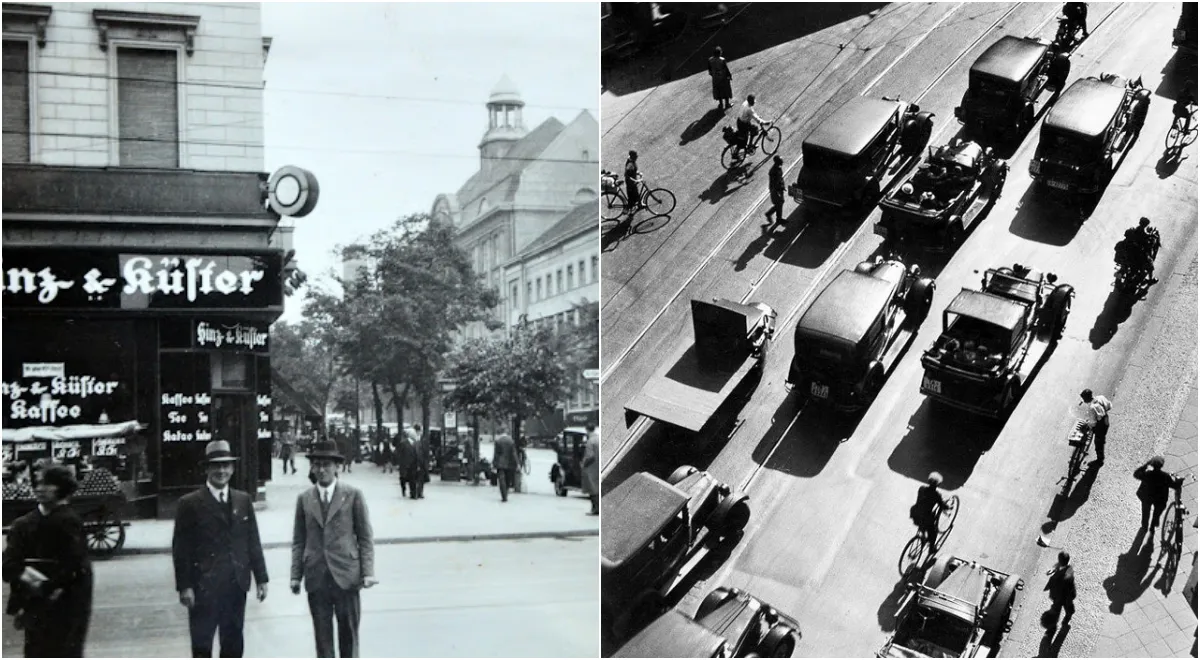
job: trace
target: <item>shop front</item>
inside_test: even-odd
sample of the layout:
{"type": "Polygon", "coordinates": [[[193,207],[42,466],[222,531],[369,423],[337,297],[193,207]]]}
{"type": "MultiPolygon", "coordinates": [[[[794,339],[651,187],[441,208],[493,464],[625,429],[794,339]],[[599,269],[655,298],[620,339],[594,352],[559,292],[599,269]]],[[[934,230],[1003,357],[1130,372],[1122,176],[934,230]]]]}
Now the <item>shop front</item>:
{"type": "Polygon", "coordinates": [[[272,420],[269,324],[283,311],[282,251],[270,250],[220,253],[107,249],[4,248],[3,253],[3,414],[6,500],[29,496],[21,487],[37,461],[52,460],[70,465],[85,475],[101,468],[112,475],[127,502],[127,517],[172,517],[177,499],[205,482],[201,461],[207,441],[228,440],[239,457],[234,486],[255,494],[271,475],[272,420]]]}

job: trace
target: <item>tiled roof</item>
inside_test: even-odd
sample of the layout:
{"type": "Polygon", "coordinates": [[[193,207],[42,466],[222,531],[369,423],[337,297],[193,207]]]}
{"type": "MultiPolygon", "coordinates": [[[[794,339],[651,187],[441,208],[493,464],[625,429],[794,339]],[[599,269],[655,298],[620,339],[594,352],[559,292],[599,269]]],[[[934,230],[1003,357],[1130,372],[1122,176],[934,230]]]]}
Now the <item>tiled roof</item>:
{"type": "MultiPolygon", "coordinates": [[[[460,208],[465,208],[484,192],[506,178],[519,173],[534,162],[562,131],[564,126],[558,119],[551,117],[515,143],[500,161],[489,171],[479,170],[461,187],[456,195],[460,208]]],[[[510,186],[505,198],[510,198],[515,188],[510,186]]]]}
{"type": "Polygon", "coordinates": [[[516,259],[524,259],[567,239],[587,229],[597,229],[599,225],[599,209],[597,200],[592,200],[575,207],[549,229],[542,234],[521,251],[516,259]]]}

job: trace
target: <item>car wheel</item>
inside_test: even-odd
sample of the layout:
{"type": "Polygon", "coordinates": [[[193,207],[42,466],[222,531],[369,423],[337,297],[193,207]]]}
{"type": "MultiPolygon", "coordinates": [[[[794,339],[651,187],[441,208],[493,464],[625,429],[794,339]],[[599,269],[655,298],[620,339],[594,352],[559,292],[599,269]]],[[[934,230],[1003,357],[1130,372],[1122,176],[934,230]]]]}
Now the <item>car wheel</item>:
{"type": "Polygon", "coordinates": [[[1000,407],[1001,419],[1006,419],[1014,411],[1017,401],[1019,393],[1019,383],[1015,376],[1010,376],[1005,383],[1001,394],[1000,407]]]}
{"type": "Polygon", "coordinates": [[[1072,286],[1063,284],[1056,287],[1051,293],[1046,304],[1045,312],[1048,316],[1047,321],[1050,331],[1050,338],[1054,341],[1060,340],[1065,332],[1065,326],[1071,309],[1074,292],[1072,286]]]}
{"type": "Polygon", "coordinates": [[[950,571],[950,556],[943,556],[938,558],[930,569],[929,569],[924,577],[922,584],[927,587],[935,589],[943,582],[950,571]]]}
{"type": "Polygon", "coordinates": [[[561,475],[559,475],[555,480],[554,484],[555,492],[559,497],[564,497],[568,494],[568,490],[561,475]]]}
{"type": "Polygon", "coordinates": [[[765,638],[761,649],[767,653],[767,657],[784,658],[791,657],[797,644],[798,633],[791,627],[781,624],[772,627],[765,638]]]}
{"type": "Polygon", "coordinates": [[[736,536],[744,530],[749,521],[751,515],[747,496],[743,493],[731,493],[718,504],[711,517],[711,524],[708,525],[711,530],[724,537],[736,536]]]}
{"type": "Polygon", "coordinates": [[[1000,640],[1006,631],[1009,614],[1015,602],[1015,593],[1023,584],[1021,578],[1016,575],[1009,575],[1003,582],[988,605],[983,618],[982,625],[985,637],[991,640],[991,648],[997,648],[1000,640]]]}
{"type": "Polygon", "coordinates": [[[864,400],[869,402],[874,399],[882,388],[885,380],[884,368],[882,363],[873,360],[868,367],[868,372],[863,382],[863,394],[864,400]]]}
{"type": "Polygon", "coordinates": [[[681,482],[687,477],[699,471],[698,469],[692,466],[686,466],[686,465],[678,468],[668,477],[667,482],[672,485],[676,485],[681,482]]]}

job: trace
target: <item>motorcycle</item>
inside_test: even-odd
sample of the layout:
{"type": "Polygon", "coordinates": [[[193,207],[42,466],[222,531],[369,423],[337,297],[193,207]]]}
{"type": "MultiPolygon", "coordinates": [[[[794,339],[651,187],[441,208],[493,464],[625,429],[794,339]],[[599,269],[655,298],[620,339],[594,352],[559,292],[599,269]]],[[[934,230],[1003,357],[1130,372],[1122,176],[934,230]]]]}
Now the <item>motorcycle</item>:
{"type": "Polygon", "coordinates": [[[1146,292],[1150,285],[1151,272],[1146,269],[1137,267],[1127,264],[1116,264],[1115,271],[1114,289],[1119,292],[1135,295],[1140,295],[1146,292]]]}

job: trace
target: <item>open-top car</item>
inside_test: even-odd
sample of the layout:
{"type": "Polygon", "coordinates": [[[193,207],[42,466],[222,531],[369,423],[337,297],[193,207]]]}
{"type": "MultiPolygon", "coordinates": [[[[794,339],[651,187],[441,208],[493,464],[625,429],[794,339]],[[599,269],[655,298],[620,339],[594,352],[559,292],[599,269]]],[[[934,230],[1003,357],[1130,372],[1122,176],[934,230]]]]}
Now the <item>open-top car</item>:
{"type": "Polygon", "coordinates": [[[646,624],[661,612],[670,594],[689,572],[701,562],[711,549],[725,542],[736,543],[750,518],[749,496],[734,491],[708,473],[689,466],[681,466],[665,481],[645,472],[636,473],[601,498],[604,533],[601,540],[602,596],[602,619],[607,632],[617,641],[646,624]]]}
{"type": "Polygon", "coordinates": [[[933,114],[921,111],[918,105],[892,98],[874,99],[859,97],[850,100],[824,120],[802,144],[803,162],[796,184],[789,187],[789,192],[798,203],[809,201],[832,206],[858,208],[876,203],[882,191],[895,175],[919,158],[932,133],[933,114]]]}
{"type": "Polygon", "coordinates": [[[983,278],[982,291],[963,289],[943,312],[943,332],[921,358],[925,373],[919,390],[929,398],[946,405],[993,418],[1006,418],[1015,406],[1020,394],[1063,333],[1075,293],[1070,285],[1057,283],[1057,276],[1015,264],[1012,268],[987,269],[983,278]]]}
{"type": "Polygon", "coordinates": [[[1008,164],[977,143],[957,140],[930,151],[929,158],[899,186],[893,189],[881,202],[882,215],[875,227],[875,233],[890,241],[934,251],[944,251],[956,248],[964,239],[968,230],[981,217],[985,202],[990,205],[999,195],[1007,178],[1008,164]]]}
{"type": "Polygon", "coordinates": [[[920,277],[918,266],[907,267],[897,260],[879,257],[842,272],[818,295],[798,321],[795,336],[795,350],[785,387],[812,401],[846,413],[868,406],[884,384],[886,377],[911,343],[931,306],[935,283],[932,279],[920,277]]]}
{"type": "Polygon", "coordinates": [[[1009,35],[1003,37],[985,50],[972,65],[968,74],[968,87],[959,106],[954,111],[957,119],[976,132],[986,134],[997,132],[1010,139],[1021,136],[1032,127],[1038,114],[1048,105],[1054,102],[1064,86],[1070,71],[1070,62],[1067,54],[1045,42],[1031,37],[1021,38],[1009,35]]]}
{"type": "Polygon", "coordinates": [[[694,618],[689,618],[680,611],[672,609],[645,628],[615,653],[613,657],[640,657],[649,658],[668,657],[699,658],[726,657],[791,657],[800,637],[799,624],[795,619],[743,591],[734,588],[720,587],[710,593],[702,602],[694,618]]]}
{"type": "Polygon", "coordinates": [[[910,584],[901,602],[894,632],[877,654],[877,657],[903,658],[920,657],[946,658],[987,657],[996,655],[1005,635],[1011,626],[1010,615],[1015,604],[1017,592],[1023,589],[1023,580],[1017,575],[1007,573],[956,557],[943,556],[929,569],[922,582],[910,584]]]}

